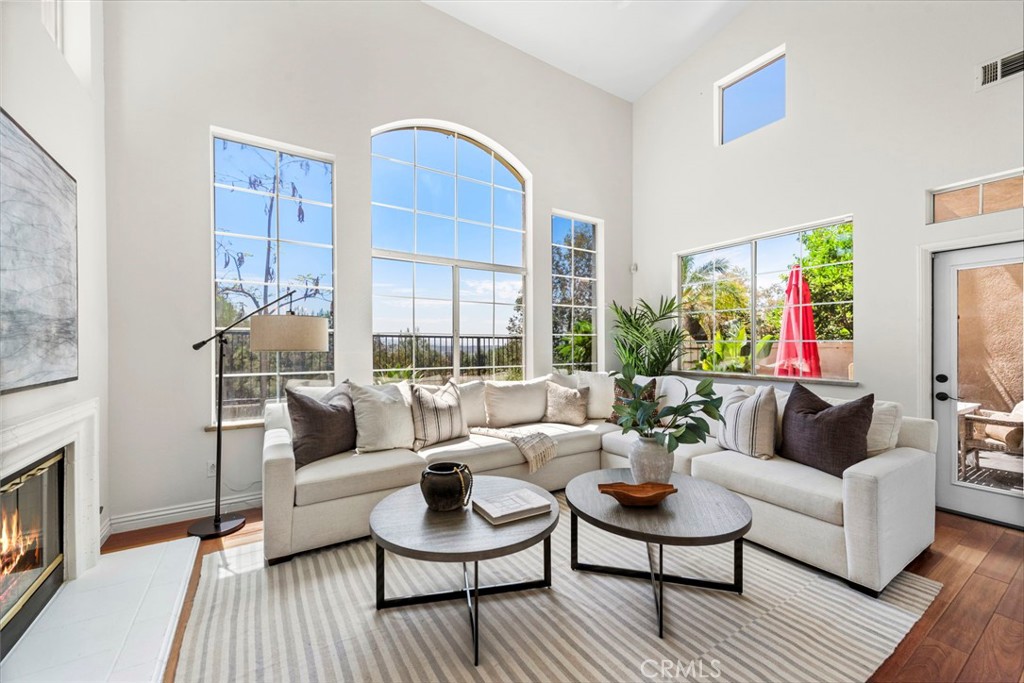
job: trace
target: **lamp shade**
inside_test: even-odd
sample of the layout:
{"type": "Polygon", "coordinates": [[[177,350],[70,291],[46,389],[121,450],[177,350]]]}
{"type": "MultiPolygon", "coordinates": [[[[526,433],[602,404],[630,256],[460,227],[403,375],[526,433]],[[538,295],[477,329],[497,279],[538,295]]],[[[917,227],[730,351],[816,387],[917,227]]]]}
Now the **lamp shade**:
{"type": "Polygon", "coordinates": [[[328,351],[328,319],[323,317],[287,314],[285,315],[256,315],[251,320],[250,349],[255,352],[268,351],[314,351],[323,352],[328,351]]]}

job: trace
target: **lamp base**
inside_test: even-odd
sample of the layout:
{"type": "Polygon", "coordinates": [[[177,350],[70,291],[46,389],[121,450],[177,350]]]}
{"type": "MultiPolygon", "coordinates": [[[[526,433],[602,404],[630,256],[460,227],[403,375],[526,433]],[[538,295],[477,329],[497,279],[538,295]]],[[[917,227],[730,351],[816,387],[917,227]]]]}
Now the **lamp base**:
{"type": "Polygon", "coordinates": [[[221,515],[219,524],[216,522],[214,517],[206,518],[193,523],[188,529],[188,534],[203,539],[209,539],[216,538],[228,535],[240,529],[244,526],[246,521],[243,515],[232,513],[221,515]]]}

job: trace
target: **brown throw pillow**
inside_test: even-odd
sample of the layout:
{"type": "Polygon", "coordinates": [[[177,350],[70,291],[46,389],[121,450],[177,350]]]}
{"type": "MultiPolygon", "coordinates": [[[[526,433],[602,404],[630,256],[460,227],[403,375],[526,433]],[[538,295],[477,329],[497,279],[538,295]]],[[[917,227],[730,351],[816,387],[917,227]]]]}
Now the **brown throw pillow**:
{"type": "Polygon", "coordinates": [[[873,413],[874,394],[868,395],[852,401],[833,406],[796,382],[785,406],[782,424],[781,456],[794,461],[840,477],[847,468],[867,458],[867,434],[870,427],[873,413]]]}
{"type": "Polygon", "coordinates": [[[329,456],[356,449],[356,430],[353,403],[346,384],[329,391],[321,401],[286,388],[287,400],[293,435],[293,450],[295,455],[296,469],[329,456]]]}
{"type": "MultiPolygon", "coordinates": [[[[656,391],[656,379],[651,379],[643,388],[640,398],[645,401],[654,402],[657,400],[656,391]]],[[[615,399],[614,404],[617,405],[624,402],[628,398],[622,388],[616,382],[614,392],[615,399]]],[[[606,422],[617,424],[620,417],[616,413],[612,412],[606,422]]]]}

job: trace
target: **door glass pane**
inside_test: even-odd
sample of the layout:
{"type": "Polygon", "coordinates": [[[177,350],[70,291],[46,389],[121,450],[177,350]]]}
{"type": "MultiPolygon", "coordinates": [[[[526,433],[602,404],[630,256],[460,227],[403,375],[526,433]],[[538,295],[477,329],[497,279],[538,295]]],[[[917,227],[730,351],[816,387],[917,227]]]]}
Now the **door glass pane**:
{"type": "Polygon", "coordinates": [[[1022,368],[1024,364],[1024,320],[1021,303],[1023,297],[1024,265],[1015,263],[958,270],[957,276],[957,309],[958,315],[957,350],[957,394],[960,398],[957,406],[959,439],[957,477],[961,482],[996,490],[1023,494],[1021,433],[1024,417],[1022,368]]]}

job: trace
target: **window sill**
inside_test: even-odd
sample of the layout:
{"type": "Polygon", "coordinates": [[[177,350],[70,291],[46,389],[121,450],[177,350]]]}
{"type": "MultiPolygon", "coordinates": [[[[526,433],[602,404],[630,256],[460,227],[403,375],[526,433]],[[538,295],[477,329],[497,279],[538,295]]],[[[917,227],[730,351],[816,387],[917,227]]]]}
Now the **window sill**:
{"type": "MultiPolygon", "coordinates": [[[[226,431],[264,427],[264,423],[263,419],[254,419],[256,420],[235,421],[222,424],[222,431],[226,431]]],[[[204,432],[216,432],[217,426],[215,424],[204,426],[204,432]]]]}
{"type": "Polygon", "coordinates": [[[860,382],[853,380],[810,378],[801,378],[797,377],[787,378],[768,375],[755,375],[742,373],[691,371],[671,371],[667,374],[686,377],[699,378],[705,377],[754,381],[789,384],[793,383],[827,385],[849,387],[860,387],[860,382]]]}

